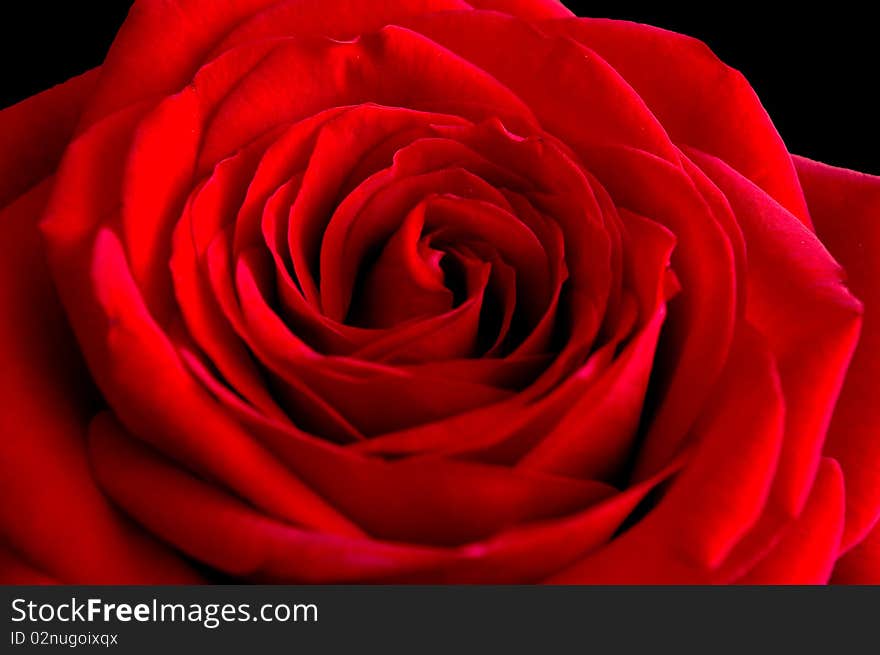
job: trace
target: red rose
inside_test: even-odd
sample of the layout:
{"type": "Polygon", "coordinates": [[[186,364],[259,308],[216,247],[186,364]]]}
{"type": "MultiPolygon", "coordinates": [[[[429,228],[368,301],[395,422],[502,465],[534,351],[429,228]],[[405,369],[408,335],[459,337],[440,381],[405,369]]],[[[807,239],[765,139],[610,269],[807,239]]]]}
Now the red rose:
{"type": "Polygon", "coordinates": [[[747,82],[693,39],[642,25],[575,18],[553,0],[175,0],[139,1],[101,68],[0,113],[0,371],[0,568],[4,581],[184,582],[212,574],[266,582],[548,582],[676,583],[880,581],[880,408],[875,399],[880,361],[880,179],[791,157],[747,82]]]}

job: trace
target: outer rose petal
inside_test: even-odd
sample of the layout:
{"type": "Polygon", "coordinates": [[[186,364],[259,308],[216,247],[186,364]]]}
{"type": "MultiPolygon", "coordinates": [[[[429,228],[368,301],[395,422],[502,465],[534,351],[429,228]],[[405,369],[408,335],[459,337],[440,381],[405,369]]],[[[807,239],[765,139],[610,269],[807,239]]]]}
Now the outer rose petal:
{"type": "MultiPolygon", "coordinates": [[[[196,70],[225,39],[239,27],[255,20],[260,24],[260,13],[267,11],[295,17],[296,31],[289,31],[288,36],[319,35],[345,40],[395,22],[407,14],[429,13],[467,5],[453,0],[388,0],[367,2],[362,0],[240,0],[219,2],[215,0],[171,0],[160,2],[138,0],[118,35],[104,64],[104,72],[94,100],[85,113],[86,125],[129,105],[159,94],[168,94],[185,86],[196,70]]],[[[556,18],[572,16],[562,5],[552,0],[487,0],[484,4],[532,18],[556,18]]],[[[271,21],[257,27],[257,35],[264,35],[265,29],[271,29],[271,21]]]]}
{"type": "Polygon", "coordinates": [[[880,523],[874,527],[865,539],[842,557],[836,564],[833,572],[832,583],[837,584],[880,584],[880,523]]]}
{"type": "Polygon", "coordinates": [[[781,540],[770,553],[747,574],[736,582],[742,584],[825,584],[829,579],[839,545],[843,527],[844,495],[844,482],[839,466],[833,459],[823,458],[817,476],[803,513],[784,529],[781,540]]]}
{"type": "Polygon", "coordinates": [[[141,1],[135,3],[114,41],[102,67],[103,75],[94,95],[84,112],[83,121],[86,125],[140,100],[182,88],[191,77],[199,63],[215,41],[248,16],[271,4],[274,0],[240,0],[236,2],[217,2],[213,0],[182,0],[167,2],[141,1]],[[162,56],[156,57],[158,51],[162,56]]]}
{"type": "Polygon", "coordinates": [[[801,189],[788,151],[752,88],[742,75],[719,60],[705,44],[693,38],[647,25],[605,19],[574,19],[547,23],[547,29],[561,31],[590,47],[613,66],[633,87],[656,115],[675,143],[694,147],[718,157],[763,189],[808,226],[810,219],[801,189]]]}
{"type": "Polygon", "coordinates": [[[100,69],[95,69],[0,112],[0,208],[12,201],[33,185],[53,173],[79,118],[82,101],[94,87],[100,69]]]}
{"type": "MultiPolygon", "coordinates": [[[[111,507],[94,483],[85,451],[85,431],[91,409],[89,378],[67,326],[48,273],[37,223],[45,205],[51,184],[47,179],[0,211],[0,313],[5,317],[0,326],[0,494],[7,501],[0,505],[0,538],[7,545],[0,559],[0,581],[36,581],[47,577],[66,582],[157,582],[194,581],[197,577],[170,551],[137,531],[111,507]]],[[[94,72],[56,88],[0,113],[0,141],[11,145],[0,150],[0,197],[30,187],[52,172],[77,119],[81,100],[90,89],[94,72]]]]}
{"type": "Polygon", "coordinates": [[[880,364],[880,256],[880,178],[826,165],[796,156],[795,161],[819,238],[846,271],[848,288],[864,303],[862,333],[830,426],[824,453],[838,460],[843,470],[846,483],[846,524],[842,547],[844,551],[858,543],[880,518],[880,404],[877,399],[880,364]]]}
{"type": "Polygon", "coordinates": [[[95,418],[89,431],[96,476],[116,501],[151,530],[207,564],[243,579],[279,583],[346,583],[359,582],[476,583],[494,584],[538,581],[584,554],[603,546],[646,494],[680,467],[681,459],[654,479],[571,514],[559,518],[516,525],[490,538],[450,548],[381,540],[365,535],[348,535],[308,530],[262,513],[225,490],[178,467],[127,434],[109,413],[95,418]]]}
{"type": "Polygon", "coordinates": [[[15,553],[0,544],[0,579],[4,584],[23,585],[58,584],[56,580],[52,578],[42,571],[38,570],[28,563],[24,561],[15,553]]]}
{"type": "Polygon", "coordinates": [[[748,290],[747,319],[766,335],[778,362],[787,404],[786,441],[774,490],[774,498],[786,512],[797,516],[806,501],[821,457],[824,439],[859,337],[863,308],[844,283],[845,273],[812,232],[755,185],[720,160],[695,151],[691,154],[728,198],[745,236],[747,247],[748,273],[746,280],[748,290]]]}
{"type": "Polygon", "coordinates": [[[498,11],[510,14],[521,18],[532,19],[563,18],[571,18],[574,14],[569,10],[558,0],[469,0],[469,4],[476,9],[498,11]]]}

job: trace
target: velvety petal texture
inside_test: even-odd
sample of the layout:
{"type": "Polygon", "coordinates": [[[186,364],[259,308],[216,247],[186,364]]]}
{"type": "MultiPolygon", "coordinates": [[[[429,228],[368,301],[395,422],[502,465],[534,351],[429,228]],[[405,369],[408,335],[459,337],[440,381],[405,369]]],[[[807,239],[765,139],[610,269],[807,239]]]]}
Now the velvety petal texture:
{"type": "Polygon", "coordinates": [[[880,459],[877,406],[880,183],[875,178],[791,156],[747,81],[694,39],[639,24],[577,18],[556,0],[138,0],[101,67],[0,114],[0,416],[0,581],[13,583],[245,581],[267,583],[815,583],[877,580],[880,459]]]}
{"type": "Polygon", "coordinates": [[[839,401],[834,411],[825,449],[828,454],[838,460],[845,474],[847,493],[847,509],[843,548],[847,550],[863,540],[880,519],[880,408],[877,403],[878,377],[880,365],[880,260],[875,254],[880,248],[880,178],[822,164],[798,156],[795,161],[809,204],[818,237],[845,269],[847,285],[863,302],[865,307],[862,334],[839,401]]]}
{"type": "Polygon", "coordinates": [[[41,583],[56,581],[87,583],[150,583],[195,582],[200,579],[177,555],[132,524],[108,501],[93,478],[86,442],[86,427],[99,401],[69,329],[49,273],[38,223],[52,188],[51,174],[78,118],[81,105],[94,84],[94,71],[1,113],[3,138],[21,142],[21,160],[16,149],[0,150],[0,164],[11,173],[3,178],[3,194],[27,190],[0,211],[0,303],[5,318],[0,324],[0,478],[0,538],[2,542],[0,577],[4,582],[41,583]]]}

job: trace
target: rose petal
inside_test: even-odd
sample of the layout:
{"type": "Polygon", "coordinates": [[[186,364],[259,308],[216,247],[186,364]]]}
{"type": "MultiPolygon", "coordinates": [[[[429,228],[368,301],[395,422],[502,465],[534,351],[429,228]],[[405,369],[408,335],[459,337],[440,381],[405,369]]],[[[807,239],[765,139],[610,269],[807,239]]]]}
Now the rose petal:
{"type": "Polygon", "coordinates": [[[723,64],[702,42],[687,36],[646,25],[623,21],[599,19],[574,19],[545,23],[546,29],[567,34],[592,48],[618,71],[644,100],[677,144],[690,146],[719,157],[767,192],[809,227],[810,218],[790,155],[762,105],[749,84],[739,72],[723,64]]]}
{"type": "Polygon", "coordinates": [[[623,519],[648,492],[680,466],[680,462],[657,477],[564,518],[521,525],[485,540],[453,548],[429,547],[397,542],[384,542],[361,536],[332,535],[305,530],[265,517],[226,492],[175,467],[136,440],[129,438],[109,415],[101,415],[92,425],[90,433],[96,471],[103,487],[130,513],[166,540],[221,571],[258,581],[327,583],[332,582],[425,581],[432,582],[507,582],[539,579],[607,540],[623,519]]]}
{"type": "Polygon", "coordinates": [[[823,458],[812,489],[802,514],[782,532],[780,543],[755,567],[736,583],[743,584],[777,585],[786,584],[827,584],[838,553],[843,527],[844,503],[844,478],[839,466],[833,459],[823,458]]]}
{"type": "Polygon", "coordinates": [[[137,128],[128,155],[121,193],[123,235],[134,278],[152,312],[160,317],[169,317],[173,298],[167,263],[170,255],[170,244],[173,227],[192,185],[201,133],[201,113],[192,86],[182,92],[163,101],[137,128]]]}
{"type": "Polygon", "coordinates": [[[633,214],[627,214],[625,223],[629,239],[627,257],[632,259],[637,283],[642,287],[647,306],[640,309],[648,318],[643,329],[648,336],[634,339],[617,356],[608,373],[584,391],[583,395],[565,415],[556,427],[539,441],[520,461],[520,466],[563,474],[606,479],[613,474],[628,456],[642,412],[642,407],[653,363],[659,330],[665,318],[665,273],[674,244],[674,237],[662,227],[633,214]]]}
{"type": "Polygon", "coordinates": [[[504,12],[518,17],[529,19],[566,18],[574,15],[558,0],[469,0],[469,4],[475,8],[479,9],[504,12]]]}
{"type": "Polygon", "coordinates": [[[91,424],[90,437],[97,477],[110,495],[149,529],[193,556],[226,573],[258,579],[313,581],[345,581],[374,578],[394,573],[436,558],[429,550],[397,548],[362,539],[355,540],[327,533],[309,532],[260,514],[238,499],[170,464],[156,453],[127,436],[117,422],[109,414],[102,414],[91,424]]]}
{"type": "Polygon", "coordinates": [[[340,533],[359,533],[358,529],[294,476],[232,421],[200,387],[180,360],[168,338],[151,319],[134,286],[117,237],[105,227],[98,235],[89,278],[80,288],[79,320],[91,320],[93,327],[85,344],[93,372],[104,395],[120,419],[130,425],[135,433],[203,474],[219,479],[268,512],[298,523],[340,533]],[[204,434],[211,434],[211,440],[205,440],[204,434]]]}
{"type": "Polygon", "coordinates": [[[674,161],[676,154],[663,128],[639,96],[614,68],[588,48],[570,39],[545,35],[527,22],[497,13],[445,12],[406,19],[402,24],[411,27],[489,73],[517,95],[530,109],[545,130],[562,140],[575,150],[612,143],[637,148],[674,161]],[[485,47],[486,43],[517,44],[516,47],[485,47]]]}
{"type": "Polygon", "coordinates": [[[173,0],[169,3],[136,2],[116,37],[102,67],[104,73],[85,111],[81,127],[88,127],[118,111],[147,99],[179,91],[192,77],[213,44],[237,23],[276,0],[243,0],[218,4],[212,0],[173,0]],[[156,52],[162,52],[162,57],[156,57],[156,52]]]}
{"type": "Polygon", "coordinates": [[[811,231],[753,183],[716,158],[693,151],[693,157],[726,195],[743,231],[747,245],[748,275],[747,317],[767,338],[778,362],[787,404],[786,442],[776,486],[776,500],[792,515],[799,514],[812,485],[829,422],[859,334],[861,306],[843,284],[843,272],[811,231]]]}
{"type": "Polygon", "coordinates": [[[846,483],[847,521],[842,547],[844,551],[858,543],[880,518],[880,404],[877,399],[880,364],[880,232],[880,178],[828,166],[797,157],[795,161],[807,198],[819,238],[845,270],[847,287],[865,304],[861,336],[832,419],[824,453],[840,462],[846,483]]]}
{"type": "Polygon", "coordinates": [[[80,117],[81,105],[91,92],[100,73],[100,69],[94,69],[84,74],[8,108],[0,113],[0,207],[4,206],[26,191],[31,186],[54,173],[55,169],[80,117]]]}
{"type": "Polygon", "coordinates": [[[663,467],[683,444],[728,355],[737,315],[738,302],[737,259],[731,237],[694,181],[683,168],[637,150],[615,147],[598,150],[592,154],[591,165],[616,203],[663,225],[675,235],[677,242],[671,263],[682,290],[669,305],[669,312],[654,369],[657,404],[637,459],[636,472],[637,479],[663,467]]]}
{"type": "Polygon", "coordinates": [[[44,572],[37,569],[0,543],[0,584],[9,585],[45,585],[60,584],[57,580],[51,577],[44,572]]]}
{"type": "Polygon", "coordinates": [[[832,584],[880,584],[880,528],[876,523],[875,526],[862,541],[848,551],[837,562],[833,570],[832,584]]]}
{"type": "Polygon", "coordinates": [[[387,25],[397,24],[407,16],[446,11],[467,10],[471,9],[470,3],[460,0],[388,0],[367,4],[360,0],[276,0],[275,2],[235,28],[213,52],[218,52],[226,50],[247,41],[280,37],[328,36],[340,41],[354,39],[362,34],[377,30],[387,25]]]}
{"type": "Polygon", "coordinates": [[[0,206],[28,187],[32,189],[0,211],[0,312],[6,317],[0,324],[0,367],[3,371],[0,400],[0,496],[13,500],[0,505],[0,533],[10,552],[4,551],[4,577],[24,575],[19,581],[46,581],[44,575],[65,582],[195,582],[199,578],[173,552],[131,526],[112,507],[94,484],[85,448],[85,429],[95,402],[89,375],[82,363],[50,277],[38,225],[53,183],[42,178],[52,174],[99,72],[94,71],[0,112],[0,206]]]}
{"type": "Polygon", "coordinates": [[[695,449],[687,465],[658,504],[638,523],[601,550],[550,580],[563,583],[595,583],[682,584],[708,581],[713,568],[719,565],[749,528],[757,522],[764,509],[774,478],[782,444],[785,406],[776,365],[764,339],[748,326],[742,325],[726,368],[705,412],[694,429],[695,449]]]}
{"type": "MultiPolygon", "coordinates": [[[[522,131],[536,125],[531,111],[508,89],[484,71],[419,34],[396,26],[389,26],[376,33],[366,34],[354,41],[341,42],[328,39],[283,39],[231,92],[216,110],[205,132],[202,157],[205,161],[216,162],[280,124],[305,118],[330,107],[370,102],[390,106],[404,106],[419,110],[456,114],[475,121],[496,115],[522,131]]],[[[249,43],[239,49],[262,48],[261,42],[249,43]]]]}

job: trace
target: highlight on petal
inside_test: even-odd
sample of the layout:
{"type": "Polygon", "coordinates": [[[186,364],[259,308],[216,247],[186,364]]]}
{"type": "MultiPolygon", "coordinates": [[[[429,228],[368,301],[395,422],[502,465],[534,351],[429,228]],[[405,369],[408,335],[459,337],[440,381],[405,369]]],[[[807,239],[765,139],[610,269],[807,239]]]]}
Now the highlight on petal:
{"type": "Polygon", "coordinates": [[[784,530],[781,540],[765,558],[737,582],[743,584],[824,584],[829,581],[839,549],[843,528],[844,498],[844,478],[839,466],[831,458],[824,458],[821,463],[816,480],[801,516],[784,530]]]}

